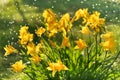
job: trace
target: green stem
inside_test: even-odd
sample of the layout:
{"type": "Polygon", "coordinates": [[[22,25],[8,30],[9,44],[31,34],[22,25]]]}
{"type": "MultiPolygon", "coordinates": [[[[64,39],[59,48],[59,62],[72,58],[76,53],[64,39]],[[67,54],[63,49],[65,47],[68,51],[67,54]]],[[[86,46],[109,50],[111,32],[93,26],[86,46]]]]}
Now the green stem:
{"type": "Polygon", "coordinates": [[[95,44],[95,51],[96,49],[95,58],[95,68],[97,64],[96,65],[97,61],[97,59],[98,49],[97,39],[97,35],[96,33],[95,39],[96,43],[95,44]]]}
{"type": "Polygon", "coordinates": [[[25,72],[24,73],[32,80],[33,80],[35,79],[28,74],[30,73],[25,72]]]}

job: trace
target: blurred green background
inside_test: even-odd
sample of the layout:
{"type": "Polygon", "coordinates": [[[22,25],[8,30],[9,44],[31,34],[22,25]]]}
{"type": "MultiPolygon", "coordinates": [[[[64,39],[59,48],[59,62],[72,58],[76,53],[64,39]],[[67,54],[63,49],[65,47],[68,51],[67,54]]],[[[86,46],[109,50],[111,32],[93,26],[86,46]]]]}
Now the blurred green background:
{"type": "Polygon", "coordinates": [[[6,57],[4,57],[4,51],[3,47],[7,44],[17,45],[17,42],[18,30],[20,27],[21,26],[26,25],[34,27],[35,26],[40,26],[40,22],[41,14],[42,13],[44,9],[50,8],[53,9],[54,12],[60,16],[65,13],[68,12],[72,15],[74,14],[74,12],[80,8],[88,8],[89,10],[89,12],[98,11],[101,13],[101,17],[107,18],[106,19],[106,27],[114,32],[115,32],[116,41],[119,42],[120,42],[120,36],[119,38],[120,32],[120,0],[0,0],[0,80],[15,80],[20,78],[23,80],[25,79],[26,80],[27,78],[21,74],[15,74],[9,71],[10,63],[16,59],[18,57],[10,56],[6,59],[6,57]],[[9,58],[9,61],[6,60],[9,58]],[[17,76],[18,75],[20,76],[17,76]]]}

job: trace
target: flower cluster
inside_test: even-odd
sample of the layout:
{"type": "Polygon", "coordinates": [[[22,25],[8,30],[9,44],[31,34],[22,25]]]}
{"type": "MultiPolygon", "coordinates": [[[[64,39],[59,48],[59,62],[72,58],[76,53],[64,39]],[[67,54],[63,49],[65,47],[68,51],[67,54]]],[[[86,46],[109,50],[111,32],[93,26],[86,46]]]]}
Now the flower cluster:
{"type": "MultiPolygon", "coordinates": [[[[104,50],[102,51],[106,51],[110,50],[112,52],[114,51],[115,45],[115,44],[112,31],[104,34],[101,33],[105,32],[103,28],[104,28],[105,19],[104,18],[100,18],[100,13],[96,11],[90,14],[88,11],[88,9],[80,9],[76,11],[73,17],[70,17],[70,14],[68,13],[65,14],[59,19],[57,15],[50,9],[45,9],[42,16],[44,20],[43,21],[44,25],[36,28],[34,31],[34,33],[31,33],[28,26],[22,26],[19,31],[18,41],[20,45],[21,45],[23,50],[18,50],[13,47],[11,46],[13,45],[8,45],[4,48],[6,52],[5,55],[6,56],[7,56],[13,53],[17,53],[17,54],[21,53],[23,54],[21,55],[26,57],[24,61],[26,61],[26,64],[23,64],[21,60],[12,65],[13,70],[16,72],[22,72],[22,71],[24,68],[32,70],[31,66],[32,67],[34,68],[33,64],[37,65],[36,66],[36,67],[40,67],[43,64],[44,69],[52,71],[52,77],[55,77],[56,72],[61,72],[59,71],[66,70],[68,71],[73,70],[74,72],[74,66],[79,68],[84,66],[84,68],[86,68],[86,62],[88,59],[88,67],[92,65],[94,65],[94,63],[97,57],[94,60],[94,57],[100,55],[100,52],[97,51],[99,47],[103,46],[104,50]],[[86,41],[83,37],[73,38],[75,37],[71,34],[81,35],[84,37],[84,36],[88,35],[90,41],[86,41]],[[80,32],[77,34],[74,32],[72,32],[72,29],[76,28],[76,25],[74,28],[74,26],[76,22],[79,22],[79,25],[77,26],[77,30],[80,32]],[[88,58],[81,58],[81,53],[86,53],[88,58]],[[86,59],[82,61],[84,62],[77,62],[82,59],[86,59]],[[28,65],[27,66],[27,62],[31,61],[29,62],[32,62],[28,65]],[[38,38],[37,42],[36,42],[34,38],[38,38]],[[102,40],[104,42],[101,42],[101,38],[102,40]],[[95,49],[93,46],[93,45],[96,47],[95,49]],[[53,62],[56,61],[57,61],[57,63],[53,62]],[[92,41],[90,39],[91,37],[92,41]],[[83,64],[78,64],[81,63],[83,64]],[[93,53],[92,51],[93,49],[93,53]],[[91,55],[90,53],[91,51],[91,55]],[[91,63],[90,61],[91,59],[91,63]]],[[[33,73],[37,75],[39,73],[33,73]]],[[[85,70],[87,70],[86,69],[82,69],[85,70]]],[[[27,73],[27,72],[28,71],[24,72],[27,73]]]]}

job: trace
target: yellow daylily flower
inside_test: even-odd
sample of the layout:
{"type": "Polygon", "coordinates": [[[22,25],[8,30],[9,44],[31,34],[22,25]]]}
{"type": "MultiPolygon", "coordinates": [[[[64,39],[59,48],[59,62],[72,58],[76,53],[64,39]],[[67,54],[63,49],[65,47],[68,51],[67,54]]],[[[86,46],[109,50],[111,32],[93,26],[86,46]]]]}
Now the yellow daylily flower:
{"type": "Polygon", "coordinates": [[[70,47],[70,42],[68,37],[64,37],[62,41],[62,46],[61,44],[62,49],[64,47],[70,47]]]}
{"type": "Polygon", "coordinates": [[[90,16],[88,19],[87,24],[89,24],[89,25],[95,32],[99,32],[102,26],[105,22],[105,19],[101,18],[100,17],[100,13],[96,11],[97,12],[95,12],[91,15],[90,16]]]}
{"type": "Polygon", "coordinates": [[[19,37],[22,37],[19,39],[19,43],[23,45],[27,44],[27,43],[32,41],[33,39],[33,34],[27,33],[24,35],[19,37]]]}
{"type": "Polygon", "coordinates": [[[111,39],[109,39],[104,42],[100,42],[102,43],[99,45],[103,46],[103,47],[105,51],[109,50],[113,52],[116,44],[115,43],[113,38],[111,39]]]}
{"type": "Polygon", "coordinates": [[[49,36],[50,37],[54,36],[58,31],[56,31],[58,30],[54,28],[54,29],[50,31],[49,36]]]}
{"type": "Polygon", "coordinates": [[[27,66],[21,62],[23,61],[21,60],[19,61],[16,62],[16,63],[12,65],[13,71],[18,72],[22,72],[22,70],[27,66]]]}
{"type": "Polygon", "coordinates": [[[86,42],[81,39],[79,39],[79,40],[74,42],[77,44],[74,48],[74,49],[78,49],[82,50],[87,47],[86,43],[84,43],[86,42]]]}
{"type": "Polygon", "coordinates": [[[75,16],[73,17],[72,22],[77,21],[79,19],[84,17],[85,18],[89,16],[88,9],[80,9],[75,12],[75,16]]]}
{"type": "Polygon", "coordinates": [[[109,32],[105,34],[100,35],[102,36],[100,37],[105,38],[105,40],[108,40],[113,37],[113,32],[109,32]]]}
{"type": "Polygon", "coordinates": [[[58,23],[58,26],[59,30],[62,30],[62,28],[68,29],[66,28],[70,26],[67,25],[69,25],[70,17],[69,13],[65,13],[67,14],[64,14],[58,23]]]}
{"type": "Polygon", "coordinates": [[[30,34],[28,31],[28,27],[26,26],[24,26],[20,28],[19,33],[19,37],[18,35],[19,39],[19,43],[23,45],[27,44],[27,43],[32,41],[33,39],[33,34],[30,34]]]}
{"type": "Polygon", "coordinates": [[[54,12],[50,9],[46,9],[45,11],[44,9],[43,15],[45,22],[49,23],[53,23],[56,22],[56,18],[55,13],[52,13],[54,12]]]}
{"type": "Polygon", "coordinates": [[[13,47],[10,45],[6,45],[6,47],[4,47],[5,52],[6,51],[4,56],[7,56],[13,53],[17,53],[17,50],[13,47]]]}
{"type": "Polygon", "coordinates": [[[84,34],[91,34],[91,32],[87,26],[83,27],[82,26],[82,30],[80,32],[84,34]]]}
{"type": "Polygon", "coordinates": [[[20,28],[19,33],[20,34],[19,38],[20,38],[25,34],[28,32],[28,27],[26,26],[24,26],[20,28]]]}
{"type": "Polygon", "coordinates": [[[37,52],[35,52],[36,47],[35,49],[35,44],[33,42],[29,42],[31,43],[28,43],[27,48],[27,53],[31,55],[33,55],[37,52]]]}
{"type": "Polygon", "coordinates": [[[43,43],[38,43],[35,48],[35,52],[38,53],[39,53],[41,48],[43,47],[43,43]]]}
{"type": "Polygon", "coordinates": [[[51,71],[52,71],[52,76],[54,77],[56,72],[59,71],[64,70],[68,70],[68,68],[59,60],[58,59],[57,63],[49,63],[49,67],[46,68],[51,71]]]}
{"type": "Polygon", "coordinates": [[[34,55],[33,57],[32,55],[31,61],[32,59],[33,63],[39,63],[40,61],[40,57],[38,55],[34,55]]]}
{"type": "Polygon", "coordinates": [[[37,36],[41,37],[41,35],[45,32],[45,28],[41,27],[39,28],[34,32],[38,35],[37,36]]]}

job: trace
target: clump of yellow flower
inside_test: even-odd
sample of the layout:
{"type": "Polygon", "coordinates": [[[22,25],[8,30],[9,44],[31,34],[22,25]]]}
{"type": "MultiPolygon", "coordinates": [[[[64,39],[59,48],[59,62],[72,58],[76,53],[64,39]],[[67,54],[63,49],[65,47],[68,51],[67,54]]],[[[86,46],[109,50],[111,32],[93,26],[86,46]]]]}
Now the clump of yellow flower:
{"type": "Polygon", "coordinates": [[[49,67],[46,68],[51,71],[52,71],[52,76],[54,77],[56,72],[59,71],[64,70],[68,70],[68,68],[59,60],[58,59],[57,63],[49,63],[49,67]]]}
{"type": "Polygon", "coordinates": [[[28,31],[28,27],[27,26],[23,26],[19,31],[19,43],[22,45],[26,45],[27,43],[32,41],[33,39],[33,34],[30,34],[28,31]]]}
{"type": "MultiPolygon", "coordinates": [[[[76,40],[73,44],[71,39],[71,42],[70,39],[74,37],[70,31],[72,32],[72,26],[75,24],[73,23],[79,20],[80,19],[84,21],[79,21],[82,23],[80,32],[83,34],[91,34],[92,32],[94,33],[98,33],[100,32],[105,21],[103,18],[100,18],[100,13],[98,12],[97,11],[91,14],[89,14],[88,9],[80,9],[76,11],[74,16],[71,18],[69,13],[64,14],[60,19],[58,19],[55,13],[50,9],[45,9],[42,15],[44,19],[44,26],[41,27],[36,29],[35,32],[36,37],[38,38],[36,43],[34,40],[37,38],[34,39],[34,34],[32,34],[28,31],[29,27],[28,26],[24,26],[20,28],[19,33],[19,37],[18,35],[20,45],[25,49],[25,53],[28,59],[29,60],[33,63],[30,64],[39,63],[40,63],[41,60],[46,61],[46,62],[51,59],[49,55],[52,51],[52,49],[58,49],[62,50],[63,48],[67,47],[66,49],[70,48],[75,49],[83,50],[88,46],[85,41],[79,38],[75,38],[79,40],[76,40]],[[58,36],[60,40],[58,42],[57,40],[58,36]],[[39,43],[38,41],[39,39],[40,41],[39,43]],[[44,36],[44,37],[41,36],[45,35],[44,36]],[[55,46],[53,47],[50,46],[55,46]],[[44,38],[45,36],[45,40],[44,38]]],[[[104,41],[99,44],[102,46],[103,46],[104,50],[108,50],[113,51],[115,46],[115,44],[112,31],[101,35],[101,38],[105,39],[104,41]]],[[[68,68],[62,63],[63,62],[59,60],[55,63],[56,62],[51,62],[47,64],[50,65],[46,68],[51,71],[52,71],[52,76],[54,77],[56,73],[62,70],[68,70],[68,68]]],[[[27,66],[21,62],[23,61],[21,60],[17,62],[11,66],[15,72],[22,72],[22,70],[27,66]]],[[[8,45],[4,48],[6,52],[5,55],[6,56],[7,56],[13,53],[16,53],[17,51],[15,48],[9,45],[8,45]]],[[[94,36],[93,34],[92,36],[94,36]]]]}
{"type": "Polygon", "coordinates": [[[19,61],[16,62],[16,63],[12,65],[13,70],[16,72],[22,72],[22,70],[27,66],[21,62],[23,61],[21,60],[19,61]]]}
{"type": "Polygon", "coordinates": [[[5,52],[6,51],[4,55],[5,56],[7,56],[13,53],[17,53],[17,50],[13,47],[10,45],[6,45],[6,47],[4,47],[5,52]]]}

